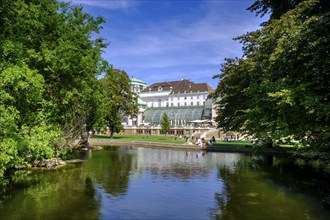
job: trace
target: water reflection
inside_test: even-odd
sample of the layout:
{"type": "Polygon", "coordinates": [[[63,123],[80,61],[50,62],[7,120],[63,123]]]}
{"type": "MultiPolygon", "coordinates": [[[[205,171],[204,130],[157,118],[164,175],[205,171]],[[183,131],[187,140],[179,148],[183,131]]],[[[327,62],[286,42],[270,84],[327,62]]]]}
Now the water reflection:
{"type": "Polygon", "coordinates": [[[80,164],[70,165],[60,169],[52,170],[40,170],[16,173],[15,180],[11,190],[0,197],[0,219],[314,219],[328,219],[330,214],[320,203],[324,195],[329,195],[328,191],[322,191],[326,194],[320,193],[320,188],[326,188],[326,182],[304,175],[297,176],[281,165],[280,159],[273,157],[254,157],[231,153],[208,153],[201,151],[191,151],[134,147],[110,147],[102,151],[86,152],[81,156],[87,160],[80,164]]]}
{"type": "Polygon", "coordinates": [[[104,151],[100,152],[94,152],[92,158],[88,160],[85,166],[86,170],[98,184],[100,188],[101,186],[105,191],[105,192],[114,196],[121,195],[125,194],[128,188],[129,176],[130,171],[131,171],[133,155],[129,153],[125,153],[125,150],[118,148],[111,148],[111,150],[104,151]]]}
{"type": "Polygon", "coordinates": [[[238,165],[235,170],[231,170],[226,167],[219,167],[219,176],[224,180],[226,191],[226,195],[221,194],[217,195],[218,204],[221,210],[221,215],[216,215],[216,219],[310,219],[329,219],[330,212],[322,207],[322,201],[315,195],[320,195],[320,191],[329,193],[329,189],[324,184],[327,180],[317,181],[317,185],[313,185],[313,180],[308,176],[296,176],[292,174],[298,174],[296,169],[292,172],[288,169],[284,169],[280,165],[280,158],[261,155],[256,160],[255,156],[251,157],[242,156],[238,161],[238,165]],[[301,185],[302,183],[307,183],[304,188],[301,185]]]}
{"type": "Polygon", "coordinates": [[[216,162],[224,164],[230,168],[230,169],[234,168],[235,162],[237,161],[238,155],[236,154],[216,154],[208,153],[208,154],[204,151],[185,151],[179,150],[175,151],[171,150],[157,150],[146,148],[136,148],[136,157],[134,158],[132,172],[133,174],[140,173],[145,170],[149,171],[154,174],[159,174],[167,176],[174,176],[178,178],[187,179],[191,179],[195,178],[208,176],[214,166],[215,161],[216,162]]]}
{"type": "MultiPolygon", "coordinates": [[[[110,148],[106,151],[101,153],[94,152],[92,157],[86,164],[86,168],[94,174],[94,178],[102,195],[102,203],[101,212],[104,219],[111,218],[115,219],[119,218],[132,219],[158,219],[167,218],[184,219],[192,217],[200,219],[210,217],[211,210],[215,210],[219,211],[214,200],[214,195],[222,191],[222,182],[218,181],[217,170],[213,163],[215,155],[210,154],[206,154],[201,151],[189,151],[143,148],[122,147],[120,148],[110,148]],[[102,160],[102,165],[98,162],[102,160]]],[[[233,162],[237,157],[233,156],[232,158],[233,162]]]]}
{"type": "Polygon", "coordinates": [[[16,184],[13,184],[13,189],[1,198],[0,209],[0,219],[67,219],[68,217],[77,219],[82,216],[87,219],[98,219],[100,215],[99,210],[101,202],[95,190],[94,182],[85,173],[81,172],[81,168],[76,168],[72,167],[58,170],[41,170],[30,172],[26,177],[26,172],[20,172],[16,173],[16,184]]]}

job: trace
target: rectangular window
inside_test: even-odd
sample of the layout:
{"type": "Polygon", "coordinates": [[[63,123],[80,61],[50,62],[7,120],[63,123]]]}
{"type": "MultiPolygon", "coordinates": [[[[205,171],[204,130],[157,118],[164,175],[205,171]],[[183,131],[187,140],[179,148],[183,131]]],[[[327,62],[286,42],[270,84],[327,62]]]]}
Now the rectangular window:
{"type": "Polygon", "coordinates": [[[172,102],[171,104],[172,108],[174,105],[172,102]]]}
{"type": "Polygon", "coordinates": [[[191,106],[193,106],[193,102],[191,102],[191,106]]]}
{"type": "Polygon", "coordinates": [[[199,106],[199,101],[197,101],[197,105],[199,106]]]}

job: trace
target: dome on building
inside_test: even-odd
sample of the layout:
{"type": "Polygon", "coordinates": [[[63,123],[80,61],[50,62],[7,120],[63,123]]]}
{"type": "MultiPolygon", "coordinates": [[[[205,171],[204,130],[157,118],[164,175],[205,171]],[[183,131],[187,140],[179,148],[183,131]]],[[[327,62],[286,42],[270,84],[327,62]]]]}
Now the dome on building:
{"type": "Polygon", "coordinates": [[[136,85],[141,85],[146,87],[148,85],[146,83],[141,80],[137,78],[132,78],[130,79],[131,83],[131,84],[136,85]]]}
{"type": "Polygon", "coordinates": [[[147,84],[141,80],[137,78],[133,78],[133,76],[130,80],[130,90],[134,92],[139,93],[144,90],[147,86],[147,84]]]}

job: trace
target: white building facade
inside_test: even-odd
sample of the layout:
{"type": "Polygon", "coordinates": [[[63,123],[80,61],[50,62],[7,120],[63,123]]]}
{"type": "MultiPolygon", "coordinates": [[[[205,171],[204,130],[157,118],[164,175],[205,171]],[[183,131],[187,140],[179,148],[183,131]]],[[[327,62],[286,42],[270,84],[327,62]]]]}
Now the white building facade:
{"type": "Polygon", "coordinates": [[[162,117],[165,113],[169,116],[172,126],[185,126],[193,123],[197,121],[212,121],[215,117],[213,109],[212,101],[207,99],[208,95],[214,90],[206,83],[195,83],[189,80],[184,79],[177,81],[155,83],[145,88],[139,95],[142,100],[147,104],[147,108],[143,115],[143,122],[152,124],[153,125],[159,125],[162,117]]]}

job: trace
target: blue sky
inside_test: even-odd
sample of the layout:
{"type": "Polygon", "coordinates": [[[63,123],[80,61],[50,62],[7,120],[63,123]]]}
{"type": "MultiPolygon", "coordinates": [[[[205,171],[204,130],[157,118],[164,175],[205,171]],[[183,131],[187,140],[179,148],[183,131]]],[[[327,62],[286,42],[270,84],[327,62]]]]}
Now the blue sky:
{"type": "Polygon", "coordinates": [[[106,21],[100,34],[111,43],[104,51],[103,57],[116,68],[126,71],[129,76],[141,79],[149,85],[156,82],[180,80],[184,77],[197,83],[207,82],[214,90],[219,82],[211,77],[220,73],[220,64],[224,62],[225,58],[242,57],[241,44],[231,39],[245,33],[260,28],[260,24],[267,18],[260,18],[246,10],[255,0],[128,0],[73,0],[72,4],[80,4],[84,6],[84,11],[94,16],[103,16],[106,21]]]}

